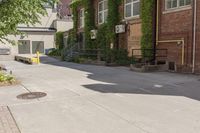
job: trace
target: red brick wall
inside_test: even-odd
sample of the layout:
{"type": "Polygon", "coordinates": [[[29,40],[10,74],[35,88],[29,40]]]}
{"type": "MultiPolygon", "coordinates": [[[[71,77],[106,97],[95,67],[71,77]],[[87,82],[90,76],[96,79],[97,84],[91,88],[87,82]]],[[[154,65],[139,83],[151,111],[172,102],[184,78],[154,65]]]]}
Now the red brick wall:
{"type": "Polygon", "coordinates": [[[182,69],[183,68],[188,70],[188,68],[191,68],[192,60],[192,18],[193,14],[192,11],[192,7],[189,7],[182,10],[173,11],[167,12],[165,9],[165,0],[162,0],[160,4],[159,15],[159,39],[160,41],[167,40],[178,40],[182,38],[184,38],[185,42],[185,63],[182,67],[182,55],[181,48],[182,46],[176,43],[159,43],[157,47],[158,48],[164,48],[168,49],[168,61],[171,61],[176,63],[178,68],[182,69]]]}
{"type": "Polygon", "coordinates": [[[69,3],[72,1],[68,0],[60,0],[59,4],[58,5],[59,10],[60,8],[60,13],[61,17],[65,17],[66,16],[71,15],[71,11],[70,10],[69,3]]]}

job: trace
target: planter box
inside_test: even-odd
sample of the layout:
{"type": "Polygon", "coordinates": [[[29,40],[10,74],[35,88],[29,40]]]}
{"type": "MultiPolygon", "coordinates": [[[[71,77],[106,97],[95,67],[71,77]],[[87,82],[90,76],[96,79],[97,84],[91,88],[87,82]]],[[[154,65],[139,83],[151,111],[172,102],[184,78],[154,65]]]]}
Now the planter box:
{"type": "Polygon", "coordinates": [[[106,62],[105,64],[105,61],[89,60],[91,59],[87,60],[85,60],[80,62],[80,64],[84,64],[95,65],[105,66],[106,62]]]}
{"type": "Polygon", "coordinates": [[[167,69],[167,65],[135,65],[131,64],[130,66],[130,70],[138,72],[149,72],[162,71],[166,71],[167,69]]]}

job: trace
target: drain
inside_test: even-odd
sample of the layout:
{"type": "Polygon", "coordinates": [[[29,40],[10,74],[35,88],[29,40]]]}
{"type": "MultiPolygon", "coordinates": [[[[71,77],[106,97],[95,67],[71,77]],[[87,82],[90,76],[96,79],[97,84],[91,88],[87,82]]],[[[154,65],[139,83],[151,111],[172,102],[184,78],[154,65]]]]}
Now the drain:
{"type": "Polygon", "coordinates": [[[18,95],[17,98],[20,99],[35,99],[44,97],[48,94],[41,92],[29,92],[31,93],[26,93],[18,95]]]}

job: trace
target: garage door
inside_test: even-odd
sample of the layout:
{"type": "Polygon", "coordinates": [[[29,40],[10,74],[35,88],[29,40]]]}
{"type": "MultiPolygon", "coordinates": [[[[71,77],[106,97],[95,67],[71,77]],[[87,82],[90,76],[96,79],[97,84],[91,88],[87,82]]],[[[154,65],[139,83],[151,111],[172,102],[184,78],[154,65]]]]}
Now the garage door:
{"type": "Polygon", "coordinates": [[[32,41],[32,54],[35,54],[38,50],[40,53],[44,53],[44,41],[32,41]]]}
{"type": "Polygon", "coordinates": [[[28,40],[20,40],[19,42],[18,49],[18,53],[21,54],[30,54],[30,41],[28,40]]]}

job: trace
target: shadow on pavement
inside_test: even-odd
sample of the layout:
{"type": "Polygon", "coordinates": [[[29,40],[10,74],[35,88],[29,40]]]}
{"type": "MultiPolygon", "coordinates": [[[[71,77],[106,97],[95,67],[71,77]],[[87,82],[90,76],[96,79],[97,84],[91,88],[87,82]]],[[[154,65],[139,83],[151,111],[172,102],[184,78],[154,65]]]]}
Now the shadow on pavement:
{"type": "Polygon", "coordinates": [[[46,61],[51,57],[44,57],[40,60],[46,60],[44,64],[54,65],[56,66],[69,68],[90,73],[91,74],[88,74],[87,78],[98,81],[105,82],[105,84],[89,84],[83,85],[85,88],[103,93],[118,93],[137,94],[160,95],[183,96],[196,100],[200,100],[200,81],[197,79],[200,77],[193,75],[179,74],[163,72],[147,73],[140,73],[129,71],[129,68],[123,67],[107,67],[103,66],[85,65],[66,62],[62,62],[55,59],[50,61],[46,61]]]}

